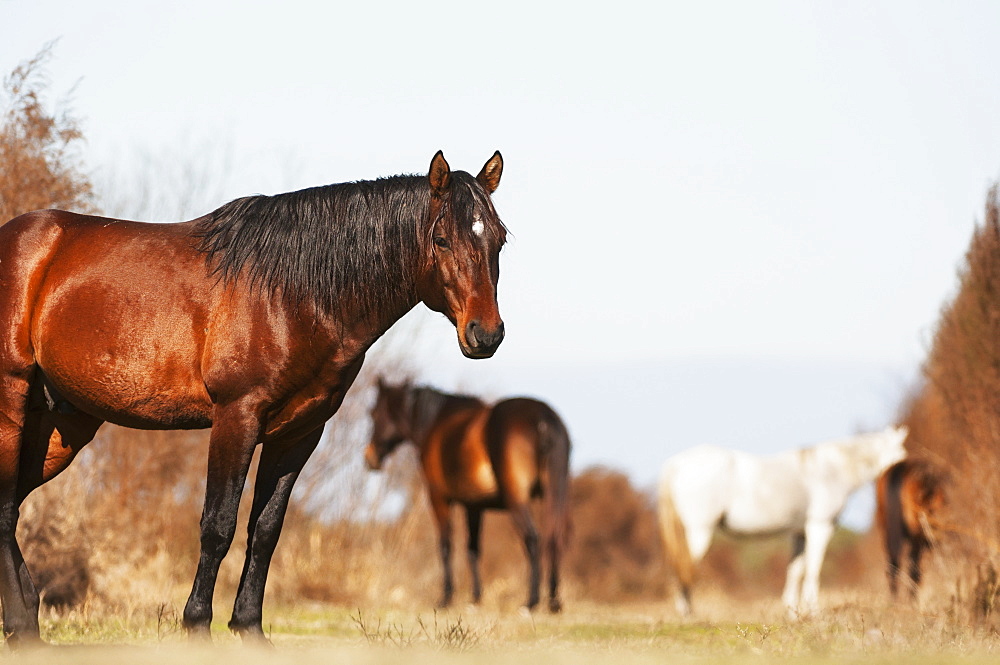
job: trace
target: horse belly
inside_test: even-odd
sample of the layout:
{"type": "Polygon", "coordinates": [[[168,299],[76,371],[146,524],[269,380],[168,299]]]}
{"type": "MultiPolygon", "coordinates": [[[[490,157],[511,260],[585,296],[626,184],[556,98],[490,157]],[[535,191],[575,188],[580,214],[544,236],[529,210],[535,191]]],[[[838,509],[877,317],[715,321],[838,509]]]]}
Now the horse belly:
{"type": "Polygon", "coordinates": [[[196,330],[199,306],[189,290],[178,284],[176,268],[158,270],[147,265],[140,266],[126,255],[118,255],[114,267],[101,260],[85,264],[65,262],[52,265],[32,320],[32,340],[36,361],[50,383],[64,399],[80,410],[110,422],[138,428],[157,429],[208,427],[211,405],[199,373],[200,347],[196,330]]]}
{"type": "Polygon", "coordinates": [[[438,435],[437,448],[440,464],[440,481],[449,500],[469,504],[495,504],[499,499],[499,487],[483,436],[484,416],[479,415],[470,421],[450,423],[441,429],[438,435]]]}
{"type": "Polygon", "coordinates": [[[806,497],[794,491],[787,494],[744,495],[744,500],[734,502],[725,513],[722,524],[725,529],[735,534],[748,535],[764,535],[804,529],[806,518],[806,497]]]}
{"type": "Polygon", "coordinates": [[[798,477],[788,469],[780,468],[771,469],[763,465],[753,465],[738,470],[733,486],[734,490],[723,519],[723,526],[732,533],[748,535],[776,533],[804,529],[808,507],[808,493],[798,477]]]}

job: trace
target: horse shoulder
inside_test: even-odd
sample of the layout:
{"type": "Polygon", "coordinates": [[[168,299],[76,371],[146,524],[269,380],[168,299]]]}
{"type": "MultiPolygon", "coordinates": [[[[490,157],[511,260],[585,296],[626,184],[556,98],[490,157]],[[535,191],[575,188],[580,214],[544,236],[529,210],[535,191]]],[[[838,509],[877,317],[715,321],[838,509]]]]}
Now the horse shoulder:
{"type": "Polygon", "coordinates": [[[836,447],[819,445],[802,450],[803,462],[800,476],[808,494],[808,504],[807,521],[826,522],[836,520],[846,504],[848,498],[856,487],[851,470],[852,461],[845,455],[844,451],[836,447]]]}

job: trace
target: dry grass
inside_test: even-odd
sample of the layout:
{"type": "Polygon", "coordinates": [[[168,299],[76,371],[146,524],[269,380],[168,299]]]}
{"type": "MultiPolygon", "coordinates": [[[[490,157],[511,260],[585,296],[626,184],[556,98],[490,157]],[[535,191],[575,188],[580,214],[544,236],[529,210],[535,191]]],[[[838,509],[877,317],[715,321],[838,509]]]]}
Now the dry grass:
{"type": "Polygon", "coordinates": [[[445,612],[317,606],[312,608],[276,608],[265,616],[265,624],[275,648],[264,656],[238,647],[236,639],[217,627],[215,649],[189,648],[180,632],[152,621],[99,620],[69,617],[55,627],[46,621],[42,632],[59,644],[119,645],[118,649],[80,648],[45,650],[43,662],[59,662],[61,656],[89,663],[88,655],[106,657],[124,653],[133,662],[179,662],[235,657],[253,663],[258,656],[272,662],[294,661],[301,663],[340,658],[349,662],[434,660],[464,663],[560,661],[589,663],[610,657],[628,663],[667,658],[717,662],[782,659],[808,662],[851,661],[979,662],[996,657],[1000,642],[993,632],[974,629],[945,612],[922,610],[858,592],[831,594],[827,611],[812,620],[788,621],[777,601],[738,602],[718,592],[708,592],[703,599],[703,615],[694,621],[678,621],[666,603],[578,604],[560,616],[541,614],[531,616],[488,608],[467,608],[445,612]]]}

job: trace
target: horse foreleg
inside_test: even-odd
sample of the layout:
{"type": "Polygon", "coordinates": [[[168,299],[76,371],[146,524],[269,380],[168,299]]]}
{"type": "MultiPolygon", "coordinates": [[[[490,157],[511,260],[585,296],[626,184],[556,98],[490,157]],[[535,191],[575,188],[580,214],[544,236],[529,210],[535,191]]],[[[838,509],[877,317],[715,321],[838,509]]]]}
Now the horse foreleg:
{"type": "Polygon", "coordinates": [[[430,500],[439,535],[439,551],[443,569],[442,596],[438,603],[438,608],[446,608],[451,604],[453,593],[453,577],[451,559],[451,542],[452,538],[450,514],[450,506],[443,497],[433,495],[430,500]]]}
{"type": "Polygon", "coordinates": [[[832,522],[821,521],[806,524],[805,572],[800,603],[800,610],[810,614],[819,610],[819,581],[820,573],[827,546],[833,534],[834,526],[832,522]]]}
{"type": "Polygon", "coordinates": [[[259,420],[248,411],[235,404],[225,410],[221,410],[214,419],[210,440],[205,504],[201,521],[201,552],[192,590],[183,612],[183,624],[191,638],[208,638],[213,614],[212,603],[219,567],[232,542],[235,532],[239,502],[260,429],[259,420]]]}
{"type": "Polygon", "coordinates": [[[782,596],[782,600],[790,615],[794,615],[797,611],[800,591],[805,569],[805,534],[800,532],[793,535],[791,559],[787,569],[785,587],[782,596]]]}
{"type": "Polygon", "coordinates": [[[476,508],[466,507],[466,514],[468,533],[468,560],[472,581],[472,590],[473,602],[477,604],[481,601],[481,581],[479,564],[482,511],[476,508]]]}
{"type": "Polygon", "coordinates": [[[275,446],[264,446],[259,461],[253,502],[248,522],[247,551],[229,628],[247,641],[265,641],[262,625],[262,608],[268,570],[281,530],[293,486],[307,460],[318,444],[323,430],[320,428],[290,448],[279,449],[275,446]]]}

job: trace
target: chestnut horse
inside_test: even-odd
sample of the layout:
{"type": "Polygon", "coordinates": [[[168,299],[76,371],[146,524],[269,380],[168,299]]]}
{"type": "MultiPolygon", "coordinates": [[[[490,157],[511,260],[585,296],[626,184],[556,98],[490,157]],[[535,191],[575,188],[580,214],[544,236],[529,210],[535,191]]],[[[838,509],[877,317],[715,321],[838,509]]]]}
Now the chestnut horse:
{"type": "Polygon", "coordinates": [[[900,569],[899,565],[905,543],[909,548],[909,576],[911,597],[915,597],[921,580],[921,556],[933,543],[933,526],[945,503],[943,475],[929,461],[907,458],[891,466],[880,475],[876,483],[876,526],[882,534],[888,562],[887,573],[891,595],[897,596],[897,577],[900,569]]]}
{"type": "Polygon", "coordinates": [[[249,522],[246,557],[229,627],[246,641],[264,640],[261,618],[265,581],[294,481],[358,373],[368,347],[419,301],[447,316],[456,327],[460,349],[471,358],[491,357],[504,336],[496,299],[499,253],[507,234],[490,200],[501,177],[502,157],[496,152],[476,177],[452,169],[438,151],[426,176],[403,176],[324,186],[281,195],[242,197],[200,218],[181,223],[149,224],[48,210],[25,214],[0,227],[0,589],[4,630],[10,645],[39,641],[38,596],[15,538],[20,505],[29,492],[63,471],[104,421],[146,430],[211,428],[205,503],[201,524],[201,555],[182,621],[191,637],[209,637],[216,575],[234,536],[239,500],[256,445],[263,445],[249,522]]]}
{"type": "Polygon", "coordinates": [[[406,440],[416,445],[438,531],[440,555],[443,563],[443,593],[439,606],[449,606],[453,597],[450,506],[457,502],[465,507],[468,531],[468,559],[471,572],[473,601],[479,603],[482,594],[479,567],[481,517],[485,509],[507,510],[525,546],[530,568],[528,606],[532,610],[538,603],[541,572],[538,534],[530,510],[531,498],[544,497],[547,529],[542,543],[549,560],[549,610],[556,613],[561,609],[558,590],[560,556],[568,537],[569,524],[568,505],[570,440],[565,426],[554,410],[543,402],[526,398],[507,399],[490,406],[474,397],[446,394],[427,387],[389,386],[379,380],[377,401],[372,410],[373,436],[364,456],[370,469],[379,469],[385,457],[406,440]]]}

